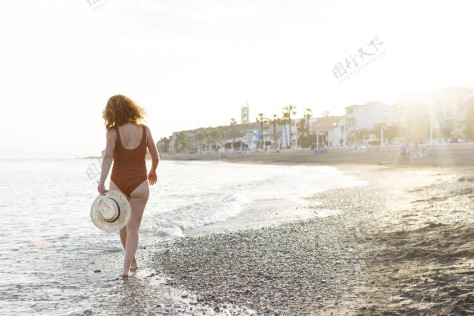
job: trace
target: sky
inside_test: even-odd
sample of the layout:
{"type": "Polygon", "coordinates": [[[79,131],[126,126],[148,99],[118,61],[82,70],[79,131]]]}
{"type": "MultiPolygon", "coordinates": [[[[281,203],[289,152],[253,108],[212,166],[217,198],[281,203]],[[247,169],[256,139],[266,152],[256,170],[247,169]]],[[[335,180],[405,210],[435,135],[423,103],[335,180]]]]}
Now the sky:
{"type": "Polygon", "coordinates": [[[402,93],[453,86],[474,87],[474,45],[471,40],[471,32],[474,28],[473,1],[404,1],[232,0],[44,0],[0,1],[0,109],[3,117],[0,126],[0,157],[73,157],[96,156],[105,148],[105,128],[102,112],[109,97],[116,94],[125,94],[146,109],[147,115],[145,124],[149,126],[155,141],[176,131],[229,124],[231,117],[240,122],[240,107],[249,102],[251,122],[260,113],[270,116],[281,113],[284,106],[295,105],[299,117],[307,107],[318,117],[325,109],[332,115],[342,115],[346,106],[377,100],[392,104],[402,93]],[[338,64],[355,69],[354,56],[375,53],[374,42],[383,54],[361,56],[372,61],[341,83],[333,71],[338,64]]]}

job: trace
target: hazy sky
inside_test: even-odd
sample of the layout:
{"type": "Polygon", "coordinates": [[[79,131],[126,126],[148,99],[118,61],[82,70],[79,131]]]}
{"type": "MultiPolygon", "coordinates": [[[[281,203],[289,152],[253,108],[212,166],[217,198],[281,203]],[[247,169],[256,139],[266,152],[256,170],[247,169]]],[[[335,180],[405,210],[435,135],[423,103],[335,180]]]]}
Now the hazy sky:
{"type": "Polygon", "coordinates": [[[474,85],[474,45],[471,39],[474,26],[473,1],[295,1],[223,0],[177,1],[103,0],[100,8],[93,9],[87,0],[12,0],[0,2],[0,108],[2,114],[0,156],[79,156],[98,155],[105,146],[105,128],[101,114],[108,98],[117,93],[128,95],[148,111],[147,124],[151,128],[155,141],[179,130],[227,124],[233,116],[240,124],[240,106],[249,102],[252,121],[262,111],[265,115],[280,114],[283,106],[293,104],[300,113],[309,106],[317,116],[325,109],[336,115],[343,113],[346,106],[363,103],[376,99],[391,103],[403,92],[456,85],[467,87],[474,85]],[[358,54],[359,48],[369,52],[369,42],[377,36],[385,54],[343,83],[339,83],[333,72],[334,65],[358,54]]]}

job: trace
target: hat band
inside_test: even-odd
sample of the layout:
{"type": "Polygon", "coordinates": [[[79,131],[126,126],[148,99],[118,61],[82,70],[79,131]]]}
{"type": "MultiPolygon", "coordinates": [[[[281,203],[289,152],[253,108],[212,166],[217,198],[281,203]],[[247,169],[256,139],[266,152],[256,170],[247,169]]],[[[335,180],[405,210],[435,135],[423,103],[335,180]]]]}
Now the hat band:
{"type": "Polygon", "coordinates": [[[113,222],[117,220],[119,218],[120,214],[120,207],[116,201],[114,199],[110,198],[117,206],[118,211],[116,216],[112,219],[108,219],[108,220],[106,219],[107,222],[113,222]]]}

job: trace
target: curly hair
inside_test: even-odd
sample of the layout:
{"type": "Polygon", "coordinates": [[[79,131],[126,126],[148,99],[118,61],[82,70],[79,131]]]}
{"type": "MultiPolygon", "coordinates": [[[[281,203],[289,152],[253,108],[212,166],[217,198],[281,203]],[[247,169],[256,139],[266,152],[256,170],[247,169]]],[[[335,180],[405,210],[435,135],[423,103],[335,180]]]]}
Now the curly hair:
{"type": "Polygon", "coordinates": [[[143,108],[139,106],[133,101],[129,98],[123,95],[115,95],[110,97],[104,110],[102,116],[105,121],[106,129],[109,130],[117,126],[120,126],[128,122],[136,124],[140,123],[144,120],[145,112],[143,108]]]}

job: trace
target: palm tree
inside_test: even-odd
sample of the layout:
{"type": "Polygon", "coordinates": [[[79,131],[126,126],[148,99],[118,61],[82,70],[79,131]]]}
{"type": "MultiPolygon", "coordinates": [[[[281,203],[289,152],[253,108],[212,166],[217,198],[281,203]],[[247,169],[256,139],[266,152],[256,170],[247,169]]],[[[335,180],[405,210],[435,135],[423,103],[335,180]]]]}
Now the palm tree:
{"type": "Polygon", "coordinates": [[[312,110],[308,108],[303,112],[303,115],[306,121],[306,129],[308,132],[308,136],[309,134],[309,120],[312,116],[312,110]]]}
{"type": "Polygon", "coordinates": [[[288,143],[290,143],[290,149],[291,147],[291,114],[296,115],[296,106],[290,105],[288,106],[286,106],[282,109],[284,109],[284,118],[288,119],[289,127],[289,141],[287,144],[288,147],[288,143]]]}
{"type": "Polygon", "coordinates": [[[209,150],[210,144],[209,146],[210,140],[210,132],[207,130],[206,129],[203,133],[203,137],[206,151],[210,151],[209,150]]]}
{"type": "Polygon", "coordinates": [[[234,150],[235,136],[235,125],[237,124],[237,120],[236,122],[235,118],[231,118],[230,123],[230,124],[232,128],[232,131],[231,129],[233,139],[232,146],[232,150],[234,150]]]}
{"type": "Polygon", "coordinates": [[[180,132],[176,134],[176,137],[175,142],[178,152],[183,152],[187,145],[187,138],[185,133],[184,132],[180,132]]]}
{"type": "Polygon", "coordinates": [[[300,119],[297,124],[297,129],[298,133],[300,133],[302,138],[304,138],[304,136],[306,128],[306,123],[304,119],[300,119]]]}
{"type": "Polygon", "coordinates": [[[200,132],[199,131],[196,135],[197,143],[198,141],[199,154],[201,154],[202,141],[203,137],[202,133],[200,132]]]}
{"type": "Polygon", "coordinates": [[[162,137],[157,143],[158,151],[163,152],[169,152],[169,150],[170,138],[164,137],[162,137]]]}
{"type": "Polygon", "coordinates": [[[210,133],[210,139],[214,141],[214,143],[216,151],[217,151],[217,144],[220,134],[218,129],[216,128],[217,129],[213,129],[210,133]]]}
{"type": "Polygon", "coordinates": [[[298,138],[298,145],[299,143],[302,148],[304,148],[310,145],[310,140],[309,123],[309,119],[312,115],[312,111],[308,107],[303,113],[303,118],[298,121],[297,126],[297,130],[300,135],[298,138]],[[307,132],[307,136],[305,135],[307,132]]]}
{"type": "Polygon", "coordinates": [[[273,114],[273,119],[270,120],[273,125],[273,142],[276,150],[276,124],[278,124],[280,125],[282,121],[281,120],[278,116],[277,114],[273,114]]]}
{"type": "Polygon", "coordinates": [[[221,133],[221,143],[220,141],[221,147],[223,144],[225,148],[225,126],[222,126],[221,133]]]}
{"type": "Polygon", "coordinates": [[[284,137],[286,145],[286,148],[288,148],[288,135],[286,127],[287,117],[288,117],[288,113],[284,112],[282,114],[282,118],[280,120],[283,124],[283,134],[282,136],[284,137]]]}
{"type": "Polygon", "coordinates": [[[263,123],[268,121],[266,120],[268,119],[264,118],[264,113],[260,113],[256,118],[256,122],[259,122],[261,126],[260,131],[260,148],[263,148],[263,123]]]}

